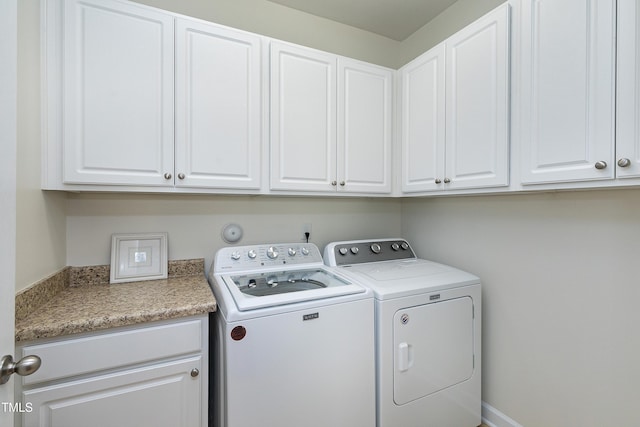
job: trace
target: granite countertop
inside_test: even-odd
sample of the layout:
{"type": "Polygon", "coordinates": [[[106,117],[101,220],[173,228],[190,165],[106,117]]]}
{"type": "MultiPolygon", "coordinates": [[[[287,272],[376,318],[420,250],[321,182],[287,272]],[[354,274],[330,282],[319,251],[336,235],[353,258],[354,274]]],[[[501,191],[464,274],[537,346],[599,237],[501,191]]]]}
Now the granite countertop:
{"type": "Polygon", "coordinates": [[[54,277],[46,279],[45,286],[35,286],[26,293],[16,295],[16,341],[21,342],[44,338],[53,338],[77,333],[88,332],[155,321],[205,314],[216,310],[216,301],[204,275],[204,260],[196,260],[194,265],[191,260],[182,262],[177,269],[170,264],[168,279],[114,284],[108,284],[108,266],[91,267],[66,269],[54,277]],[[104,281],[106,267],[106,284],[104,281]]]}

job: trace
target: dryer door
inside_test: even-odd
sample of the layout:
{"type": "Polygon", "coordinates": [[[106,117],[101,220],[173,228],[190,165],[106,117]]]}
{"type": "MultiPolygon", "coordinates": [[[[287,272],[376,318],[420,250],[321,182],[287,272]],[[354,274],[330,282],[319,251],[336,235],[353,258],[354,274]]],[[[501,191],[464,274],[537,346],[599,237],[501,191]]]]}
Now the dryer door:
{"type": "Polygon", "coordinates": [[[397,405],[402,405],[445,389],[468,379],[472,376],[474,369],[474,345],[473,338],[474,322],[473,301],[471,297],[463,297],[404,309],[396,312],[394,316],[394,400],[397,405]]]}

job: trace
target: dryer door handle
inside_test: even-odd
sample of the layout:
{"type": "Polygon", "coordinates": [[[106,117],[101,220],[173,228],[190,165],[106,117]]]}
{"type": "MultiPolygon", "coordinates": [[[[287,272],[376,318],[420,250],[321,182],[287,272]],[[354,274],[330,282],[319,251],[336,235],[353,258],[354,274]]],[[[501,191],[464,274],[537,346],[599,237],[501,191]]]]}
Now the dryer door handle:
{"type": "Polygon", "coordinates": [[[413,346],[405,342],[401,342],[398,347],[398,370],[403,373],[413,366],[413,346]]]}

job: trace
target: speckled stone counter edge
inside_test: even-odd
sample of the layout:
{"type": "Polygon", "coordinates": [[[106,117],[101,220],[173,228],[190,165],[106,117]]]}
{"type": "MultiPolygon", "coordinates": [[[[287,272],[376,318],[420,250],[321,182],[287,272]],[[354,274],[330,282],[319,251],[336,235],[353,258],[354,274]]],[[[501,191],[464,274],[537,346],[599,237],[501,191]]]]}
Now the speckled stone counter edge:
{"type": "MultiPolygon", "coordinates": [[[[71,287],[91,285],[109,285],[110,265],[100,265],[99,266],[67,267],[37,282],[28,288],[17,293],[15,299],[15,314],[16,322],[29,316],[33,311],[37,309],[67,287],[71,287]]],[[[204,268],[204,259],[193,259],[189,260],[174,260],[168,262],[168,278],[191,276],[203,274],[204,268]]]]}

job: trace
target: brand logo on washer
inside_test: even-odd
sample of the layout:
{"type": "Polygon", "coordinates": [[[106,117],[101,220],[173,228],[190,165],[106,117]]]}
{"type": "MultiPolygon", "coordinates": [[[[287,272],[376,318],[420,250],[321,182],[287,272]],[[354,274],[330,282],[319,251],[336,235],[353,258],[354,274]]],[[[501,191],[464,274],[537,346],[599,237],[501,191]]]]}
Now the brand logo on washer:
{"type": "Polygon", "coordinates": [[[407,314],[403,314],[400,319],[402,324],[404,325],[408,324],[409,320],[409,315],[407,314]]]}
{"type": "Polygon", "coordinates": [[[311,320],[320,318],[319,317],[319,313],[317,311],[316,313],[308,314],[303,315],[303,321],[311,320]]]}

